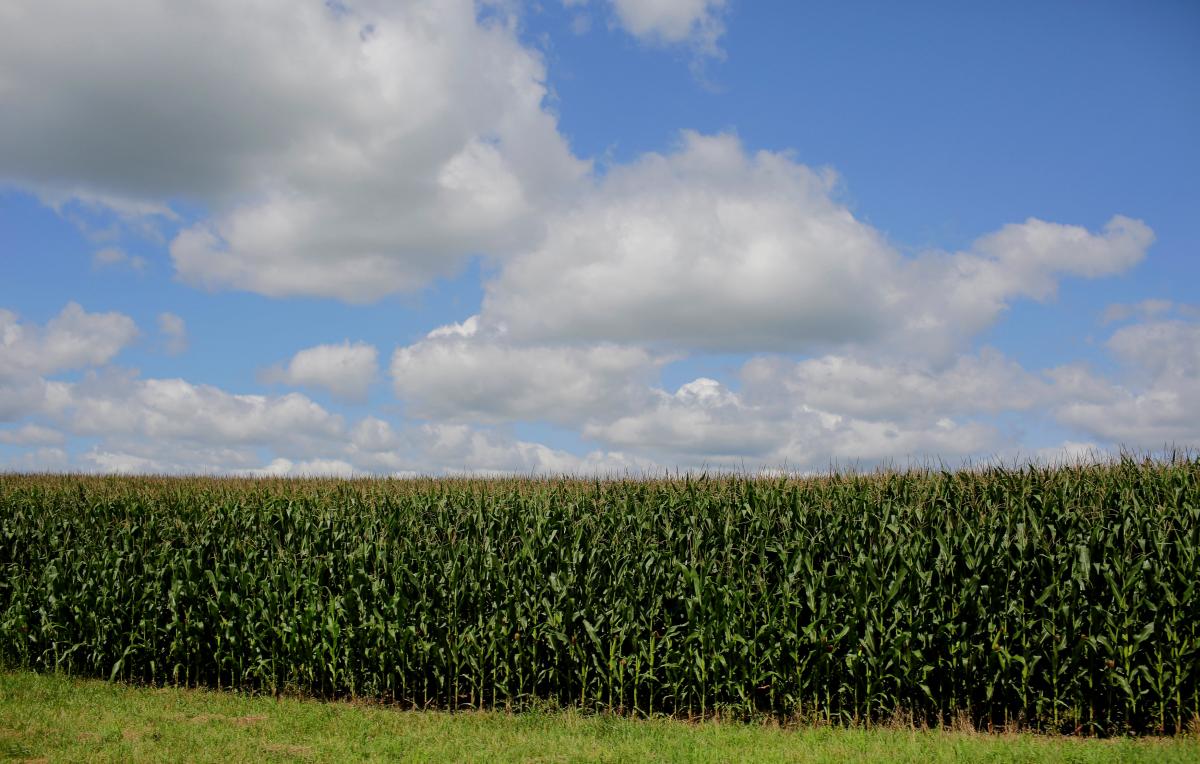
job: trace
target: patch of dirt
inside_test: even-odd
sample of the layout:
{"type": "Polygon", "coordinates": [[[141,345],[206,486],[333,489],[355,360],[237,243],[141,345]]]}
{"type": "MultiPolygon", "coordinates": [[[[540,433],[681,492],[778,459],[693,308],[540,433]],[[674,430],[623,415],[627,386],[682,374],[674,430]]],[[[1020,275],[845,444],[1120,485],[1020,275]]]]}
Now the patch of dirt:
{"type": "Polygon", "coordinates": [[[239,726],[250,726],[266,720],[268,717],[264,715],[249,715],[245,716],[228,718],[228,721],[239,726]]]}
{"type": "Polygon", "coordinates": [[[205,723],[226,718],[220,715],[212,714],[199,714],[188,719],[189,722],[199,724],[205,723]]]}
{"type": "Polygon", "coordinates": [[[192,723],[201,724],[216,721],[228,722],[237,726],[251,726],[266,720],[268,717],[264,715],[251,715],[234,717],[217,714],[200,714],[191,717],[188,721],[192,723]]]}

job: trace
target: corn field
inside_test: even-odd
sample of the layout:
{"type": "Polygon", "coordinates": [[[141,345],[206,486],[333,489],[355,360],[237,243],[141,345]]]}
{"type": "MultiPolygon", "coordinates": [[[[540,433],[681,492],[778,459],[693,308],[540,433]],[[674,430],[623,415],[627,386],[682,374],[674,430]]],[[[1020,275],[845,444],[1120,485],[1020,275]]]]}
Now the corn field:
{"type": "Polygon", "coordinates": [[[633,713],[776,715],[862,724],[901,712],[932,723],[968,716],[975,723],[1088,732],[1179,731],[1200,713],[1200,460],[1126,461],[1106,465],[832,475],[813,479],[683,478],[672,480],[252,480],[0,475],[0,660],[12,666],[142,682],[368,697],[435,708],[523,707],[541,701],[633,713]]]}

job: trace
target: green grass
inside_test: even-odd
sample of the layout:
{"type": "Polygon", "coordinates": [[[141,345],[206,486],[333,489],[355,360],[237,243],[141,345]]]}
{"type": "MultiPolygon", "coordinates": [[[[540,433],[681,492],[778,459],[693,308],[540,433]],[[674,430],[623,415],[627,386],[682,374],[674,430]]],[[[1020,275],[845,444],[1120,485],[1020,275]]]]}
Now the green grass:
{"type": "Polygon", "coordinates": [[[267,697],[216,691],[147,688],[23,672],[0,672],[0,759],[67,761],[373,761],[617,761],[892,762],[1200,762],[1200,739],[1194,737],[1105,739],[879,728],[781,727],[731,722],[690,723],[662,718],[646,720],[563,711],[521,713],[403,711],[377,705],[267,697]]]}

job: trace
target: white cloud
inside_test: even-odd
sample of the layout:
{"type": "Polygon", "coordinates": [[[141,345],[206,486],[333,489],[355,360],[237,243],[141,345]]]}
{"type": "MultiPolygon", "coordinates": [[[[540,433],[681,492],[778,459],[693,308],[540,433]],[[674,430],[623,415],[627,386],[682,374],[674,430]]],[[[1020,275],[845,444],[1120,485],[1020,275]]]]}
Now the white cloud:
{"type": "MultiPolygon", "coordinates": [[[[42,326],[20,321],[15,313],[0,308],[0,422],[15,422],[39,415],[57,416],[69,401],[70,383],[48,380],[46,376],[106,364],[137,336],[138,330],[132,319],[120,313],[88,313],[76,303],[68,303],[59,314],[42,326]]],[[[52,431],[31,421],[19,428],[0,432],[0,441],[20,445],[61,442],[51,435],[52,431]]]]}
{"type": "Polygon", "coordinates": [[[446,325],[438,327],[428,332],[427,339],[435,339],[445,337],[460,337],[467,338],[475,336],[478,332],[479,328],[479,315],[474,315],[461,322],[446,325]]]}
{"type": "Polygon", "coordinates": [[[358,401],[365,400],[370,386],[378,376],[378,353],[376,347],[367,343],[345,341],[339,344],[318,345],[297,352],[286,365],[267,369],[261,376],[265,382],[280,382],[291,385],[322,388],[344,399],[358,401]]]}
{"type": "Polygon", "coordinates": [[[1155,378],[1169,377],[1183,379],[1200,378],[1200,323],[1177,320],[1164,321],[1151,321],[1121,328],[1110,337],[1105,346],[1119,358],[1138,369],[1147,371],[1155,378]]]}
{"type": "Polygon", "coordinates": [[[648,397],[651,374],[663,362],[641,348],[604,344],[581,347],[557,346],[514,346],[501,337],[474,335],[474,321],[469,319],[470,335],[459,324],[433,330],[425,340],[396,350],[392,358],[391,373],[396,394],[406,402],[410,415],[442,421],[495,422],[519,420],[539,420],[571,425],[588,418],[629,409],[648,397]]]}
{"type": "Polygon", "coordinates": [[[359,421],[351,431],[350,446],[353,450],[366,453],[375,453],[398,449],[403,445],[403,441],[389,422],[373,416],[368,416],[359,421]]]}
{"type": "MultiPolygon", "coordinates": [[[[1200,413],[1200,325],[1179,321],[1155,321],[1120,328],[1105,345],[1120,364],[1121,377],[1109,380],[1076,363],[1033,374],[991,349],[945,363],[829,355],[797,361],[781,357],[754,357],[741,367],[739,389],[703,376],[668,392],[614,373],[611,388],[589,388],[607,378],[593,369],[600,346],[574,348],[515,346],[470,331],[470,321],[416,343],[410,371],[430,374],[409,402],[430,407],[431,422],[398,424],[371,415],[350,424],[302,395],[242,395],[177,379],[144,379],[112,368],[74,382],[43,382],[35,411],[54,428],[33,421],[0,432],[0,441],[22,446],[65,445],[72,438],[87,438],[95,444],[75,460],[56,448],[7,460],[3,469],[79,469],[115,472],[278,474],[589,473],[645,473],[664,468],[757,469],[770,466],[810,472],[840,466],[976,460],[1025,454],[1044,461],[1084,456],[1120,445],[1143,448],[1197,444],[1200,413]],[[548,418],[547,412],[598,445],[587,454],[572,453],[471,423],[548,418]],[[1051,449],[1025,443],[1019,430],[1001,421],[1015,411],[1061,423],[1087,437],[1067,436],[1051,449]],[[474,370],[504,382],[480,392],[468,388],[474,370]],[[569,360],[584,381],[554,371],[563,358],[569,360]],[[600,403],[615,392],[618,404],[600,403]]],[[[653,357],[643,354],[634,367],[655,369],[653,357]]]]}
{"type": "Polygon", "coordinates": [[[607,422],[593,422],[585,426],[583,432],[586,437],[640,453],[669,455],[670,462],[684,464],[711,459],[717,464],[739,459],[770,460],[771,454],[781,446],[786,436],[784,428],[766,412],[745,404],[740,397],[715,380],[700,378],[681,386],[674,394],[658,391],[656,402],[642,411],[607,422]]]}
{"type": "MultiPolygon", "coordinates": [[[[504,432],[448,423],[397,426],[376,417],[366,417],[348,428],[343,420],[297,392],[279,396],[241,395],[179,379],[139,379],[133,373],[110,370],[75,383],[58,383],[53,397],[62,399],[47,414],[66,436],[96,441],[74,461],[60,448],[22,454],[1,464],[3,470],[67,469],[115,473],[353,475],[367,472],[410,475],[455,472],[475,474],[541,474],[640,471],[653,467],[651,460],[600,450],[582,456],[512,437],[504,432]]],[[[26,446],[56,440],[55,430],[30,423],[14,430],[2,430],[0,440],[26,446]]]]}
{"type": "Polygon", "coordinates": [[[586,436],[637,454],[651,456],[660,463],[690,467],[789,467],[809,470],[823,468],[837,462],[874,463],[941,457],[959,458],[991,452],[1004,444],[1003,436],[991,425],[976,421],[957,421],[946,416],[867,419],[815,408],[802,395],[758,401],[748,393],[736,393],[713,379],[699,378],[670,393],[660,392],[653,408],[606,423],[592,422],[583,429],[586,436]]]}
{"type": "Polygon", "coordinates": [[[1096,463],[1106,459],[1112,454],[1093,442],[1084,442],[1067,440],[1055,446],[1038,449],[1033,453],[1033,458],[1040,463],[1052,465],[1065,465],[1069,466],[1096,463]]]}
{"type": "Polygon", "coordinates": [[[1020,224],[1010,224],[977,240],[968,251],[949,255],[931,254],[921,257],[906,270],[900,304],[904,309],[896,318],[909,347],[919,344],[935,352],[948,353],[997,320],[1012,301],[1022,298],[1044,301],[1054,296],[1060,277],[1067,275],[1094,278],[1119,274],[1141,261],[1155,237],[1151,229],[1140,221],[1119,215],[1113,217],[1098,235],[1078,226],[1055,224],[1031,218],[1020,224]]]}
{"type": "Polygon", "coordinates": [[[30,423],[14,429],[0,429],[0,443],[16,445],[61,445],[65,440],[64,434],[60,431],[36,424],[30,423]]]}
{"type": "MultiPolygon", "coordinates": [[[[584,436],[667,465],[723,467],[787,466],[794,469],[819,470],[832,465],[924,462],[944,460],[953,465],[964,459],[984,460],[1021,453],[1022,432],[1001,424],[995,417],[1020,412],[1048,419],[1068,401],[1112,402],[1111,383],[1091,376],[1079,367],[1061,367],[1046,373],[1031,373],[994,350],[985,349],[976,354],[957,357],[950,365],[831,355],[797,361],[778,356],[753,358],[740,369],[741,390],[736,391],[714,379],[699,378],[671,392],[655,391],[652,404],[628,415],[590,421],[583,427],[584,436]]],[[[1069,441],[1052,452],[1061,456],[1070,445],[1071,456],[1081,453],[1080,441],[1069,441]]],[[[1039,459],[1053,450],[1036,451],[1039,459]]],[[[1085,447],[1100,449],[1094,440],[1085,447]]]]}
{"type": "Polygon", "coordinates": [[[1110,382],[1077,367],[1063,373],[1061,383],[1069,394],[1055,413],[1059,420],[1103,441],[1134,448],[1160,448],[1164,446],[1197,446],[1200,442],[1200,323],[1178,320],[1152,321],[1121,327],[1110,338],[1105,345],[1122,364],[1120,381],[1110,382]]]}
{"type": "Polygon", "coordinates": [[[989,458],[1003,447],[1012,444],[992,424],[976,421],[959,421],[943,417],[929,426],[914,426],[895,423],[858,420],[846,420],[830,434],[828,447],[801,439],[793,439],[782,451],[788,463],[819,465],[822,459],[830,459],[834,465],[848,463],[866,466],[877,464],[902,466],[940,461],[952,466],[974,458],[989,458]]]}
{"type": "Polygon", "coordinates": [[[445,473],[478,474],[585,474],[630,472],[651,469],[650,460],[629,457],[618,452],[595,451],[580,456],[540,444],[515,439],[499,431],[482,429],[460,424],[432,423],[398,429],[387,422],[373,417],[362,419],[353,429],[345,458],[362,469],[377,473],[412,475],[445,473]]]}
{"type": "Polygon", "coordinates": [[[1195,423],[1200,407],[1192,394],[1176,389],[1153,386],[1140,392],[1116,390],[1110,400],[1101,403],[1078,402],[1065,405],[1056,413],[1059,421],[1076,427],[1103,440],[1128,447],[1157,449],[1166,446],[1196,446],[1200,441],[1200,434],[1195,423]]]}
{"type": "Polygon", "coordinates": [[[24,452],[6,460],[0,461],[0,471],[33,473],[46,472],[62,472],[70,469],[70,458],[66,451],[55,447],[44,447],[24,452]]]}
{"type": "MultiPolygon", "coordinates": [[[[655,389],[651,377],[663,360],[634,347],[600,344],[581,346],[513,345],[502,335],[489,335],[474,319],[432,331],[427,339],[396,351],[392,361],[396,394],[410,406],[410,413],[430,419],[434,425],[543,420],[570,427],[610,450],[652,464],[689,467],[793,466],[808,469],[827,466],[830,460],[876,463],[893,459],[986,457],[1015,447],[1017,434],[999,429],[989,418],[1007,412],[1044,410],[1062,399],[1055,379],[1031,373],[989,348],[944,365],[918,360],[892,361],[835,354],[797,361],[778,356],[752,358],[741,369],[742,390],[736,391],[714,379],[700,377],[671,392],[655,389]]],[[[375,443],[363,451],[395,449],[398,438],[387,423],[365,420],[355,434],[356,443],[375,443]]]]}
{"type": "MultiPolygon", "coordinates": [[[[971,455],[1006,448],[1015,440],[993,418],[1014,411],[1047,413],[1085,436],[1064,444],[1195,442],[1200,411],[1200,340],[1194,323],[1163,320],[1174,308],[1158,301],[1111,308],[1107,319],[1145,321],[1116,332],[1106,345],[1123,370],[1114,380],[1076,364],[1032,374],[994,351],[963,352],[1018,299],[1050,300],[1063,277],[1095,278],[1121,273],[1139,262],[1155,237],[1144,223],[1117,215],[1099,232],[1030,218],[981,237],[964,251],[907,256],[840,202],[833,173],[804,166],[786,152],[747,152],[734,136],[685,132],[675,152],[651,153],[598,177],[571,154],[547,108],[544,63],[520,42],[511,18],[491,4],[483,21],[470,0],[415,0],[400,4],[222,0],[183,7],[165,0],[84,3],[38,0],[0,7],[0,124],[0,181],[30,189],[57,209],[104,206],[124,220],[177,220],[166,201],[196,203],[211,216],[186,225],[169,246],[178,274],[193,284],[277,295],[321,295],[358,303],[421,286],[482,252],[501,262],[479,314],[396,350],[389,365],[394,389],[422,425],[396,425],[372,416],[350,425],[304,395],[241,395],[179,379],[145,379],[111,370],[71,383],[45,379],[56,373],[108,364],[138,333],[132,320],[118,313],[90,314],[74,303],[41,328],[0,310],[0,420],[46,419],[67,434],[99,441],[77,463],[114,471],[440,471],[556,471],[750,462],[815,466],[830,459],[875,460],[924,455],[971,455]],[[744,364],[738,386],[702,376],[671,391],[656,388],[655,376],[666,361],[699,351],[806,354],[810,357],[758,357],[744,364]],[[533,420],[575,428],[604,447],[582,457],[475,425],[533,420]]],[[[616,19],[640,39],[716,52],[726,6],[722,0],[611,0],[616,19]]],[[[363,401],[379,369],[374,346],[347,342],[303,349],[264,377],[363,401]]],[[[54,430],[29,422],[0,436],[17,445],[56,444],[54,430]]],[[[187,344],[184,320],[164,312],[158,324],[171,353],[187,344]]],[[[144,262],[114,247],[94,253],[95,266],[141,268],[144,262]]],[[[36,458],[62,461],[53,448],[36,458]]]]}
{"type": "Polygon", "coordinates": [[[925,419],[933,421],[946,416],[986,414],[1030,409],[1049,401],[1053,394],[1050,382],[1029,373],[1018,364],[992,349],[984,349],[979,354],[958,356],[949,366],[939,367],[912,361],[872,361],[847,356],[831,355],[795,362],[779,357],[754,358],[744,366],[741,376],[750,394],[757,400],[767,401],[780,398],[799,400],[817,409],[860,418],[902,420],[925,419]]]}
{"type": "Polygon", "coordinates": [[[884,330],[889,284],[897,275],[898,260],[881,237],[830,198],[831,177],[794,163],[784,155],[761,152],[748,158],[733,135],[705,136],[688,132],[679,151],[670,155],[649,154],[629,166],[615,167],[579,205],[549,218],[547,237],[539,246],[513,259],[487,288],[482,322],[507,328],[515,340],[661,342],[677,346],[723,350],[792,349],[874,337],[884,330]]]}
{"type": "Polygon", "coordinates": [[[138,331],[133,319],[117,312],[87,313],[78,303],[70,302],[43,327],[20,322],[15,313],[0,308],[0,385],[6,380],[25,379],[107,363],[137,337],[138,331]]]}
{"type": "Polygon", "coordinates": [[[428,424],[419,429],[419,439],[422,457],[448,471],[475,474],[606,474],[639,473],[653,468],[653,462],[616,452],[595,451],[581,457],[537,443],[509,439],[493,431],[481,430],[462,425],[428,424]]]}
{"type": "Polygon", "coordinates": [[[342,460],[312,460],[297,462],[282,458],[278,458],[271,461],[266,467],[244,470],[240,474],[255,477],[281,477],[294,476],[317,477],[353,477],[363,474],[352,465],[342,460]]]}
{"type": "Polygon", "coordinates": [[[1082,227],[1049,223],[1032,218],[1021,224],[1011,224],[976,241],[972,249],[987,259],[1010,266],[1013,281],[1019,282],[1022,293],[1042,300],[1053,293],[1056,285],[1051,277],[1056,273],[1069,273],[1092,278],[1117,274],[1139,262],[1154,239],[1152,231],[1140,221],[1118,215],[1107,222],[1101,235],[1092,234],[1082,227]]]}
{"type": "Polygon", "coordinates": [[[787,424],[788,443],[777,452],[791,464],[818,466],[820,460],[845,460],[870,463],[935,459],[990,458],[1018,447],[1020,433],[998,426],[993,417],[1016,412],[1043,412],[1063,398],[1052,376],[1029,372],[994,349],[985,348],[974,354],[961,355],[944,364],[916,357],[898,360],[831,355],[797,361],[776,357],[754,358],[745,364],[740,373],[745,401],[787,424]]]}
{"type": "Polygon", "coordinates": [[[139,273],[145,270],[146,264],[145,259],[139,256],[130,256],[121,249],[109,246],[94,253],[92,259],[93,266],[99,268],[108,268],[120,266],[127,267],[132,270],[139,273]]]}
{"type": "Polygon", "coordinates": [[[257,456],[252,449],[205,447],[183,442],[164,440],[153,442],[129,438],[104,438],[103,443],[89,449],[75,462],[64,465],[63,469],[110,474],[187,474],[210,475],[237,473],[239,468],[248,469],[257,463],[257,456]]]}
{"type": "Polygon", "coordinates": [[[469,253],[502,251],[535,235],[539,210],[588,169],[571,155],[551,113],[543,109],[545,69],[537,53],[520,45],[514,25],[501,16],[480,22],[471,0],[415,0],[401,4],[223,0],[181,7],[166,0],[78,3],[61,0],[32,0],[7,4],[0,14],[0,124],[0,178],[54,199],[82,198],[121,210],[161,211],[165,199],[194,199],[215,213],[185,230],[170,244],[178,274],[191,283],[213,288],[239,288],[271,295],[323,295],[360,303],[396,291],[417,289],[434,276],[452,273],[469,253]]]}
{"type": "MultiPolygon", "coordinates": [[[[475,474],[631,471],[649,465],[649,461],[601,451],[581,456],[511,437],[508,433],[442,422],[398,427],[377,417],[366,417],[348,428],[344,419],[301,394],[244,395],[181,379],[139,378],[136,372],[104,365],[75,382],[49,380],[39,375],[106,363],[135,331],[132,322],[118,314],[89,314],[72,304],[43,328],[20,323],[11,312],[0,313],[4,378],[0,379],[0,421],[15,421],[16,425],[0,430],[0,443],[31,449],[0,461],[3,471],[74,470],[123,473],[220,474],[357,474],[365,472],[412,475],[463,471],[475,474]],[[87,445],[76,458],[57,445],[87,445]],[[30,417],[53,423],[51,428],[30,417]]],[[[376,350],[368,345],[347,343],[306,349],[294,357],[284,371],[302,384],[323,385],[340,393],[359,393],[377,368],[376,350]]],[[[431,337],[430,342],[469,341],[471,321],[431,337]]]]}
{"type": "MultiPolygon", "coordinates": [[[[169,474],[177,471],[163,461],[132,454],[113,452],[94,448],[86,457],[87,462],[93,466],[96,471],[108,474],[169,474]]],[[[207,471],[202,467],[185,470],[197,474],[203,474],[207,471]]]]}
{"type": "MultiPolygon", "coordinates": [[[[181,10],[165,0],[76,4],[61,0],[27,0],[6,6],[0,32],[0,108],[13,117],[0,123],[0,179],[34,189],[45,198],[108,205],[122,214],[162,214],[166,199],[195,200],[213,213],[179,232],[169,247],[179,275],[197,286],[251,290],[272,296],[317,295],[364,303],[453,272],[471,254],[522,255],[490,288],[484,322],[509,322],[517,342],[532,338],[669,343],[718,349],[805,350],[876,337],[900,316],[919,344],[946,346],[993,320],[1013,298],[1048,298],[1060,274],[1095,276],[1116,272],[1138,259],[1152,236],[1141,223],[1117,217],[1103,235],[1034,220],[985,236],[972,251],[910,263],[833,198],[832,178],[774,152],[746,155],[734,137],[684,134],[682,149],[666,156],[652,154],[589,183],[588,164],[573,157],[547,108],[544,64],[536,52],[521,45],[512,18],[491,5],[484,21],[470,0],[416,0],[401,4],[219,0],[181,10]]],[[[633,33],[669,41],[715,39],[726,4],[712,0],[615,0],[615,14],[633,33]]]]}
{"type": "Polygon", "coordinates": [[[968,251],[906,258],[835,199],[834,176],[798,164],[785,154],[764,151],[748,156],[735,136],[684,133],[681,148],[670,155],[651,154],[613,170],[576,204],[547,215],[547,235],[539,245],[514,257],[488,286],[479,326],[504,328],[514,342],[611,342],[652,344],[687,350],[812,352],[852,346],[946,359],[999,317],[1012,301],[1023,298],[1049,299],[1062,275],[1097,277],[1117,273],[1141,260],[1154,235],[1142,222],[1114,216],[1102,233],[1031,219],[980,238],[968,251]]]}
{"type": "Polygon", "coordinates": [[[127,374],[92,375],[69,388],[69,401],[60,416],[73,433],[92,436],[134,437],[154,442],[184,441],[202,445],[228,447],[254,445],[270,445],[293,454],[303,454],[341,436],[344,430],[343,420],[299,393],[271,396],[231,394],[213,386],[193,384],[182,379],[139,379],[127,374]]]}
{"type": "Polygon", "coordinates": [[[189,344],[185,321],[178,315],[168,312],[159,313],[158,320],[159,331],[164,337],[166,350],[169,354],[176,355],[185,351],[189,344]]]}
{"type": "Polygon", "coordinates": [[[50,385],[42,377],[24,377],[4,379],[0,376],[0,422],[15,421],[30,415],[46,412],[49,403],[50,385]]]}
{"type": "Polygon", "coordinates": [[[609,0],[622,27],[637,38],[658,43],[689,43],[705,54],[721,55],[717,43],[724,31],[723,16],[726,6],[726,0],[609,0]]]}

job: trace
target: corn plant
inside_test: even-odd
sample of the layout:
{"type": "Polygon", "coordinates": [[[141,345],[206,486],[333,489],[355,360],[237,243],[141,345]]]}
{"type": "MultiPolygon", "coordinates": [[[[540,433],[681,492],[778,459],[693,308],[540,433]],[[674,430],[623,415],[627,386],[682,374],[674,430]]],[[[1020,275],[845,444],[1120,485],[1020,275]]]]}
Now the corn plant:
{"type": "Polygon", "coordinates": [[[674,480],[268,480],[0,475],[0,658],[9,665],[140,682],[374,697],[427,708],[524,707],[536,700],[642,714],[771,714],[866,724],[902,712],[934,724],[966,715],[977,724],[1092,732],[1180,730],[1200,712],[1200,460],[1125,461],[1095,466],[837,474],[816,478],[687,477],[674,480]]]}

